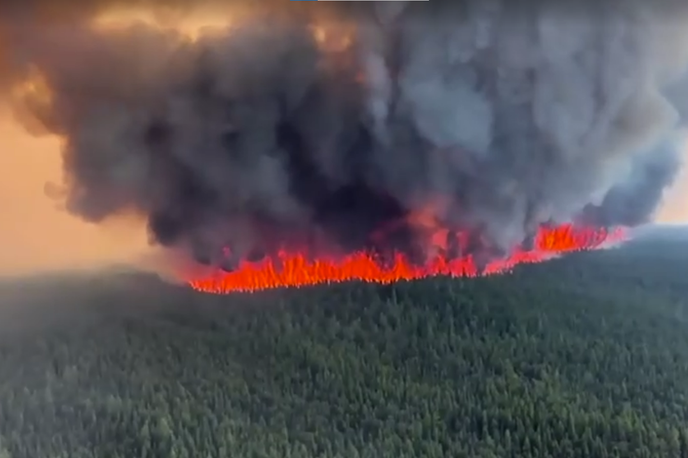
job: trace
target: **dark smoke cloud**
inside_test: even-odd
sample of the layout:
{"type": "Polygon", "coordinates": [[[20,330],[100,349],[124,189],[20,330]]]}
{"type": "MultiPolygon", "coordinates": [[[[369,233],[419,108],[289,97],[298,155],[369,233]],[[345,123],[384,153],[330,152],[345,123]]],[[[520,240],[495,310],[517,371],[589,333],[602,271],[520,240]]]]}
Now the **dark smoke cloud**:
{"type": "Polygon", "coordinates": [[[241,24],[191,43],[174,34],[139,24],[124,29],[106,31],[88,26],[85,18],[103,5],[71,14],[80,20],[45,23],[27,20],[6,24],[6,75],[20,76],[28,69],[39,70],[53,92],[52,104],[24,102],[18,109],[23,118],[65,138],[66,201],[70,211],[94,223],[131,209],[146,215],[154,242],[186,249],[200,260],[217,262],[227,246],[238,257],[258,255],[284,244],[318,244],[320,240],[349,249],[372,243],[371,236],[411,213],[433,205],[446,226],[480,235],[480,243],[504,251],[527,239],[540,224],[579,221],[604,226],[641,224],[650,218],[679,166],[679,149],[667,140],[681,127],[686,98],[670,96],[688,64],[687,13],[682,7],[635,1],[579,2],[576,7],[550,2],[479,1],[362,3],[352,6],[276,4],[270,14],[244,9],[241,24]],[[336,36],[326,45],[318,45],[311,28],[314,20],[328,21],[329,30],[353,30],[350,47],[342,47],[336,36]]]}

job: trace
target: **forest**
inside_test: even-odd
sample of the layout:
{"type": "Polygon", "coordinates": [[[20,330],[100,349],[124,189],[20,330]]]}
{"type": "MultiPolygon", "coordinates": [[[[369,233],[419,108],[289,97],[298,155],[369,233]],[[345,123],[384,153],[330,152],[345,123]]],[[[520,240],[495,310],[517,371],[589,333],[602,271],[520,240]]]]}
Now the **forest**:
{"type": "Polygon", "coordinates": [[[650,238],[609,250],[576,254],[541,264],[517,267],[512,274],[472,279],[436,278],[392,285],[346,284],[223,296],[202,295],[181,286],[166,285],[155,277],[123,272],[5,282],[0,287],[0,458],[404,458],[409,457],[522,458],[688,458],[688,247],[688,241],[650,238]]]}

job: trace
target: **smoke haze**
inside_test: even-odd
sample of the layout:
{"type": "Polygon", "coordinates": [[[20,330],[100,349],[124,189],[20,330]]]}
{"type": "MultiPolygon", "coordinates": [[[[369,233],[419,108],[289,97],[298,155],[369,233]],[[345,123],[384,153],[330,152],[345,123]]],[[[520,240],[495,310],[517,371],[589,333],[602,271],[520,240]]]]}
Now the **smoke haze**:
{"type": "MultiPolygon", "coordinates": [[[[477,241],[465,250],[487,250],[495,257],[528,239],[539,225],[574,221],[601,226],[639,225],[652,219],[681,165],[685,140],[681,131],[687,108],[683,76],[688,59],[688,10],[666,4],[660,7],[643,2],[589,2],[573,7],[554,2],[528,2],[509,7],[506,2],[364,4],[350,6],[274,4],[270,16],[234,2],[232,27],[192,36],[143,24],[118,27],[95,26],[94,16],[106,3],[78,12],[35,2],[33,11],[18,5],[1,18],[4,95],[11,101],[16,118],[29,133],[53,135],[39,141],[4,123],[1,196],[3,208],[2,242],[8,270],[127,259],[145,250],[146,235],[156,244],[187,252],[190,258],[230,267],[240,258],[259,256],[284,244],[353,249],[370,246],[378,230],[432,207],[434,217],[451,229],[471,232],[477,241]],[[98,236],[96,224],[134,215],[145,223],[147,234],[135,230],[130,237],[98,236]],[[65,173],[61,199],[67,211],[53,211],[54,202],[42,196],[43,180],[58,180],[61,168],[65,173]],[[55,135],[62,139],[64,148],[58,155],[55,135]]],[[[659,213],[664,220],[684,211],[678,203],[659,213]]],[[[385,243],[407,245],[414,228],[408,226],[399,243],[387,237],[385,243]]]]}
{"type": "Polygon", "coordinates": [[[122,225],[106,228],[89,225],[60,208],[59,203],[47,197],[44,190],[46,182],[60,182],[62,169],[58,140],[51,138],[33,138],[9,118],[6,112],[0,115],[0,210],[2,217],[0,228],[0,276],[11,276],[66,269],[79,269],[104,266],[113,263],[127,262],[148,251],[145,231],[141,224],[122,225]]]}

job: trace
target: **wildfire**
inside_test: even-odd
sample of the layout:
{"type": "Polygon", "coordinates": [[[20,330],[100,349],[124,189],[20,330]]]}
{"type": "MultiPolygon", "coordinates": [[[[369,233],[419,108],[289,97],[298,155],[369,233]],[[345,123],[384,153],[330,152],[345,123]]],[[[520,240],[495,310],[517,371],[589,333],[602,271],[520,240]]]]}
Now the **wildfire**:
{"type": "MultiPolygon", "coordinates": [[[[339,257],[312,259],[304,253],[296,251],[281,251],[275,256],[259,262],[242,261],[233,273],[219,270],[208,276],[194,276],[188,283],[196,290],[210,293],[223,294],[238,291],[254,291],[267,289],[359,281],[383,284],[434,276],[471,277],[509,272],[518,264],[541,262],[567,252],[596,249],[606,243],[624,240],[625,234],[622,229],[613,230],[578,228],[571,225],[540,229],[531,249],[516,248],[508,258],[495,260],[484,266],[471,256],[458,257],[448,254],[451,245],[463,246],[468,234],[455,234],[443,227],[441,219],[444,203],[439,201],[413,214],[403,221],[393,222],[371,236],[384,239],[388,233],[401,228],[409,228],[418,233],[420,240],[426,242],[423,248],[427,258],[418,264],[400,252],[383,262],[374,253],[362,251],[339,257]]],[[[209,34],[230,30],[242,22],[239,13],[191,11],[180,16],[179,12],[147,9],[114,9],[103,13],[93,20],[93,28],[106,32],[141,24],[165,31],[176,31],[186,41],[194,42],[209,34]]],[[[353,64],[349,61],[355,56],[357,31],[354,25],[315,21],[309,29],[319,49],[325,57],[326,68],[335,71],[353,64]]],[[[40,113],[40,109],[52,103],[51,87],[37,67],[31,71],[25,80],[12,89],[12,97],[26,103],[40,113]]],[[[355,67],[357,82],[366,83],[366,72],[355,67]]]]}
{"type": "Polygon", "coordinates": [[[434,276],[469,277],[506,273],[519,264],[541,262],[568,252],[591,250],[608,243],[618,242],[625,239],[625,231],[621,228],[613,230],[577,228],[570,224],[552,228],[541,228],[537,236],[532,250],[516,249],[509,258],[491,262],[480,271],[472,256],[452,260],[439,254],[422,266],[413,265],[403,254],[398,254],[390,265],[382,265],[371,253],[359,252],[340,259],[325,259],[310,261],[303,254],[282,252],[275,258],[255,263],[243,262],[236,271],[229,273],[220,271],[209,277],[191,280],[189,284],[193,289],[207,293],[224,294],[241,291],[245,292],[286,287],[296,287],[357,281],[386,284],[404,280],[411,280],[434,276]]]}

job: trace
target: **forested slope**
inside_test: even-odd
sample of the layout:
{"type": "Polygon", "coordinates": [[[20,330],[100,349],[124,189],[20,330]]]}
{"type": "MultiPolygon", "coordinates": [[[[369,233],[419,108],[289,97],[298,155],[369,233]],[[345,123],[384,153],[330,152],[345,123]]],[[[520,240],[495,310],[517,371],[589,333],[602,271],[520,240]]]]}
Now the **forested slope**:
{"type": "Polygon", "coordinates": [[[545,264],[520,267],[513,275],[467,280],[434,279],[390,286],[355,284],[234,296],[205,296],[139,276],[31,283],[3,287],[0,296],[7,302],[0,334],[0,458],[84,457],[234,457],[444,457],[688,457],[688,248],[675,241],[648,241],[605,252],[583,253],[545,264]]]}

